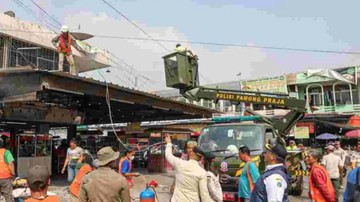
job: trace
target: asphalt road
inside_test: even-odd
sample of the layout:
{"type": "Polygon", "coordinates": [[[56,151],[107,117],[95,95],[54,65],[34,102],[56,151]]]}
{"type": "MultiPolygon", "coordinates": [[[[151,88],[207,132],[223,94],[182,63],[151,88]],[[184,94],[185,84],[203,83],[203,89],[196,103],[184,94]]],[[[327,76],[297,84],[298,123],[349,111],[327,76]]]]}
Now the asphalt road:
{"type": "MultiPolygon", "coordinates": [[[[157,195],[160,202],[168,202],[170,199],[170,187],[174,179],[174,173],[165,173],[163,174],[146,174],[134,179],[135,185],[132,190],[132,194],[135,198],[139,196],[141,192],[145,189],[145,182],[149,182],[154,179],[160,186],[156,189],[157,195]]],[[[63,202],[66,202],[68,198],[66,188],[68,184],[65,179],[59,179],[57,180],[52,180],[52,185],[51,183],[50,191],[54,192],[61,196],[63,202]]],[[[295,196],[290,196],[290,202],[309,202],[310,200],[308,196],[308,180],[306,177],[304,180],[304,190],[301,196],[293,197],[295,196]]],[[[342,202],[343,200],[343,194],[344,190],[340,190],[341,196],[340,194],[339,201],[342,202]]],[[[344,183],[346,186],[346,181],[344,183]]]]}

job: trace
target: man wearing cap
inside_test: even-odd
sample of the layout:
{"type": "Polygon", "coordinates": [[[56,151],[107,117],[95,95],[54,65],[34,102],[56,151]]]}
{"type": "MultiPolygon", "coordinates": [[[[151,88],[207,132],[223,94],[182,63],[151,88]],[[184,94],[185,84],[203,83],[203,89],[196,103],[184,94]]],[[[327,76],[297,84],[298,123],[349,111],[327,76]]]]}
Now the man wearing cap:
{"type": "Polygon", "coordinates": [[[265,163],[267,164],[265,172],[260,177],[255,184],[255,186],[251,194],[250,201],[253,202],[277,202],[282,201],[286,202],[289,201],[288,196],[288,191],[290,179],[286,168],[284,164],[287,154],[286,148],[282,145],[278,143],[270,144],[266,144],[265,163]]]}
{"type": "Polygon", "coordinates": [[[340,157],[335,155],[334,152],[335,147],[332,145],[328,145],[328,146],[324,148],[327,150],[327,155],[324,156],[321,162],[321,163],[326,169],[329,174],[331,181],[335,189],[336,193],[336,199],[338,199],[339,195],[340,181],[339,179],[342,173],[343,163],[343,162],[340,157]]]}
{"type": "Polygon", "coordinates": [[[335,146],[334,155],[339,156],[341,159],[343,163],[343,171],[341,176],[340,177],[340,188],[343,189],[343,177],[346,176],[346,167],[345,162],[347,153],[346,152],[346,151],[341,148],[341,144],[340,141],[336,141],[334,145],[335,146]]]}
{"type": "Polygon", "coordinates": [[[122,175],[112,169],[116,169],[116,159],[119,158],[119,152],[115,152],[111,147],[104,147],[98,151],[97,155],[98,159],[98,169],[91,172],[84,177],[82,181],[81,186],[79,197],[79,202],[90,202],[94,201],[99,202],[108,202],[113,201],[126,202],[130,202],[130,195],[128,186],[127,181],[122,175]]]}
{"type": "Polygon", "coordinates": [[[13,190],[12,185],[12,178],[15,176],[14,159],[10,151],[4,148],[4,143],[2,139],[0,137],[0,197],[2,196],[5,198],[6,202],[13,201],[13,197],[12,194],[13,190]]]}
{"type": "Polygon", "coordinates": [[[60,202],[60,198],[57,196],[48,196],[47,193],[48,188],[50,184],[50,174],[49,170],[45,167],[44,166],[36,165],[29,170],[27,179],[27,183],[30,189],[31,196],[27,199],[25,199],[25,202],[60,202]]]}
{"type": "MultiPolygon", "coordinates": [[[[57,50],[59,54],[59,62],[58,69],[59,71],[63,71],[64,56],[67,60],[70,65],[70,74],[75,75],[77,74],[76,66],[74,60],[72,52],[71,46],[75,46],[75,48],[77,44],[73,42],[77,41],[73,38],[69,32],[69,28],[67,25],[63,25],[60,30],[61,34],[55,37],[52,41],[52,42],[57,48],[57,50]]],[[[76,48],[79,49],[79,50],[82,48],[76,48]]]]}
{"type": "Polygon", "coordinates": [[[166,159],[174,168],[176,172],[176,180],[174,193],[171,199],[171,202],[197,202],[202,201],[207,202],[212,200],[210,197],[207,185],[207,175],[205,170],[198,164],[201,159],[201,154],[195,152],[196,146],[189,154],[189,161],[183,160],[174,156],[172,153],[172,147],[170,135],[166,135],[165,140],[166,144],[165,155],[166,159]]]}
{"type": "Polygon", "coordinates": [[[193,151],[193,148],[197,146],[197,142],[193,141],[188,141],[186,145],[186,151],[182,154],[181,159],[185,160],[189,160],[189,153],[193,151]]]}
{"type": "Polygon", "coordinates": [[[289,142],[289,146],[286,147],[286,150],[289,151],[298,151],[298,147],[296,145],[294,140],[290,140],[289,142]]]}

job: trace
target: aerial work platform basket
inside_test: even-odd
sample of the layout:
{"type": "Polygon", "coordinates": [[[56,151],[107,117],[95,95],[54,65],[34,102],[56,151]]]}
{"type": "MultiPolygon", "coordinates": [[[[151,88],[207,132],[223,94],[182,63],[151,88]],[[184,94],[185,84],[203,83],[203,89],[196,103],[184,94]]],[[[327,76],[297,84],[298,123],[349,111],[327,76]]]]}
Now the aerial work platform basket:
{"type": "Polygon", "coordinates": [[[164,61],[165,70],[166,82],[167,87],[176,88],[176,89],[185,90],[193,89],[199,85],[198,72],[198,65],[197,58],[189,56],[185,53],[174,52],[163,57],[164,61]]]}

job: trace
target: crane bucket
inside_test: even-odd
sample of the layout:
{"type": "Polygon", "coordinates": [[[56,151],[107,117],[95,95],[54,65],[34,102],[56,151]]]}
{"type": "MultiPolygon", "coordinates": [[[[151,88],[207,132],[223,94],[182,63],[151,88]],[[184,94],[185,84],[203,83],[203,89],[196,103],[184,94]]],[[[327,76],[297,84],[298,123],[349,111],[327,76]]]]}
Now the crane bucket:
{"type": "Polygon", "coordinates": [[[198,78],[196,68],[197,70],[197,59],[189,56],[184,53],[174,52],[163,57],[165,70],[166,82],[167,87],[175,88],[181,91],[189,90],[197,87],[198,83],[198,78]]]}

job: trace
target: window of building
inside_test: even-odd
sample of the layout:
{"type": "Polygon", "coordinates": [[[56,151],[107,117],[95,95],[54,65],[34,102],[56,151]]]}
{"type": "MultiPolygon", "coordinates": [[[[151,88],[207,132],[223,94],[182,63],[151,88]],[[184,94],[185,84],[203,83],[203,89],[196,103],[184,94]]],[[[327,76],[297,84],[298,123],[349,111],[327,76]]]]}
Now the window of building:
{"type": "Polygon", "coordinates": [[[223,111],[226,112],[232,112],[232,105],[230,101],[223,101],[223,111]]]}
{"type": "Polygon", "coordinates": [[[212,108],[213,104],[214,103],[210,100],[203,100],[202,105],[204,107],[208,108],[212,108]]]}
{"type": "Polygon", "coordinates": [[[309,89],[308,93],[309,95],[309,104],[312,106],[322,106],[323,104],[323,94],[320,87],[317,87],[309,89]]]}
{"type": "MultiPolygon", "coordinates": [[[[10,46],[9,63],[9,67],[31,66],[36,67],[43,70],[53,70],[58,69],[58,54],[53,50],[43,48],[37,45],[25,42],[14,39],[13,38],[10,46]]],[[[64,70],[68,64],[65,61],[64,70]]]]}
{"type": "Polygon", "coordinates": [[[354,96],[354,92],[355,91],[351,92],[348,85],[337,85],[335,88],[335,103],[338,105],[342,105],[351,104],[351,94],[352,92],[354,96]]]}

